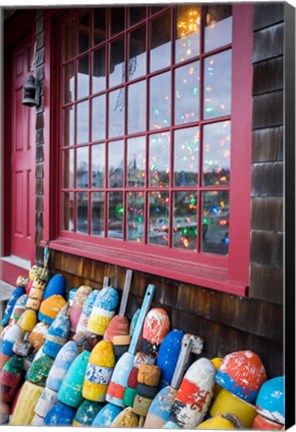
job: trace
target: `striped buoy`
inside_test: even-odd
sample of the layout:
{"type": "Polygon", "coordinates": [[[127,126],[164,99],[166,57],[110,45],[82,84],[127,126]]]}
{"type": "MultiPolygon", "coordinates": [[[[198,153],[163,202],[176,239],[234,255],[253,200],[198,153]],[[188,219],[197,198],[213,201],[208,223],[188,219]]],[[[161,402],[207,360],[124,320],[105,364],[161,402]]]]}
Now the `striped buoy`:
{"type": "Polygon", "coordinates": [[[46,339],[48,333],[49,327],[49,325],[44,323],[45,322],[39,321],[31,332],[28,339],[29,343],[33,346],[34,349],[39,350],[43,345],[46,339]]]}
{"type": "Polygon", "coordinates": [[[46,286],[45,289],[43,298],[45,300],[53,295],[59,295],[63,297],[65,296],[66,284],[66,282],[64,276],[60,274],[55,274],[49,281],[46,286]]]}
{"type": "Polygon", "coordinates": [[[76,331],[77,325],[85,302],[87,298],[92,291],[92,287],[85,285],[81,285],[78,289],[75,296],[70,314],[70,322],[71,332],[75,333],[76,331]]]}
{"type": "Polygon", "coordinates": [[[283,424],[278,423],[267,418],[259,414],[257,414],[253,421],[252,428],[260,431],[269,430],[285,430],[282,428],[284,428],[283,424]]]}
{"type": "Polygon", "coordinates": [[[42,272],[42,268],[37,266],[38,265],[34,265],[30,268],[29,273],[29,279],[33,281],[35,280],[33,279],[40,277],[40,276],[42,272]]]}
{"type": "Polygon", "coordinates": [[[75,296],[77,292],[77,288],[71,288],[68,293],[68,301],[70,308],[72,308],[75,296]]]}
{"type": "Polygon", "coordinates": [[[36,405],[34,410],[35,414],[44,419],[53,406],[55,406],[58,402],[57,396],[57,392],[56,392],[52,390],[47,387],[45,387],[36,405]]]}
{"type": "Polygon", "coordinates": [[[247,429],[251,427],[254,419],[256,415],[256,411],[255,406],[243,400],[227,390],[222,388],[214,400],[210,408],[209,413],[211,417],[231,413],[237,416],[243,425],[243,427],[247,429]]]}
{"type": "Polygon", "coordinates": [[[4,311],[3,318],[0,324],[1,326],[5,327],[8,323],[10,319],[14,307],[18,299],[24,294],[25,294],[25,288],[21,286],[17,286],[12,293],[4,311]]]}
{"type": "Polygon", "coordinates": [[[91,401],[101,402],[105,401],[105,397],[115,364],[115,357],[113,352],[112,343],[104,340],[102,340],[95,346],[90,355],[86,371],[83,387],[83,397],[91,401]]]}
{"type": "Polygon", "coordinates": [[[22,331],[20,327],[16,324],[10,327],[9,327],[5,333],[1,342],[0,363],[0,369],[2,369],[5,364],[9,359],[10,357],[14,356],[13,347],[16,341],[21,340],[22,336],[22,331]]]}
{"type": "Polygon", "coordinates": [[[164,309],[160,308],[154,308],[149,311],[146,317],[144,322],[142,338],[142,344],[141,351],[146,354],[154,358],[157,357],[160,345],[165,337],[168,333],[170,329],[170,321],[169,317],[167,313],[164,309]]]}
{"type": "Polygon", "coordinates": [[[259,391],[256,401],[256,407],[257,413],[265,418],[283,425],[285,424],[285,377],[281,376],[272,378],[264,382],[259,391]]]}
{"type": "Polygon", "coordinates": [[[181,348],[182,343],[182,339],[185,333],[181,330],[174,329],[167,334],[163,340],[160,347],[156,361],[156,365],[160,368],[162,372],[160,384],[160,388],[170,385],[177,363],[181,348]]]}
{"type": "Polygon", "coordinates": [[[210,405],[213,396],[214,382],[216,372],[213,364],[207,358],[200,358],[191,365],[185,374],[175,398],[170,415],[170,420],[176,423],[183,428],[191,429],[196,427],[203,419],[210,405]]]}
{"type": "Polygon", "coordinates": [[[53,406],[46,416],[44,420],[44,426],[71,426],[75,415],[76,413],[76,409],[60,402],[59,403],[53,406]]]}
{"type": "Polygon", "coordinates": [[[266,372],[261,360],[257,354],[249,350],[239,351],[226,355],[221,366],[216,375],[216,382],[222,387],[248,402],[252,404],[255,400],[260,387],[267,378],[266,372]]]}
{"type": "Polygon", "coordinates": [[[76,334],[83,333],[81,334],[89,335],[90,333],[87,329],[88,321],[94,304],[97,296],[99,294],[99,290],[95,289],[88,295],[83,305],[82,311],[77,324],[76,330],[76,334]]]}
{"type": "Polygon", "coordinates": [[[88,321],[88,325],[87,329],[91,332],[103,336],[106,329],[111,319],[115,315],[115,311],[119,301],[118,290],[112,287],[106,287],[101,290],[97,296],[88,321]]]}
{"type": "Polygon", "coordinates": [[[31,309],[35,311],[38,311],[40,307],[43,296],[46,283],[46,280],[40,277],[35,277],[32,286],[29,293],[27,302],[26,307],[27,309],[31,309]]]}
{"type": "Polygon", "coordinates": [[[72,363],[60,387],[58,394],[58,400],[72,407],[77,408],[83,400],[82,392],[84,380],[85,375],[88,362],[90,356],[90,352],[84,351],[78,355],[72,363]]]}
{"type": "Polygon", "coordinates": [[[26,380],[19,395],[11,418],[10,425],[15,426],[21,426],[30,425],[34,416],[34,410],[36,405],[43,390],[43,387],[41,387],[26,380]]]}
{"type": "Polygon", "coordinates": [[[42,301],[38,314],[38,319],[49,325],[51,325],[60,312],[65,306],[66,305],[66,301],[63,296],[62,296],[58,294],[55,294],[42,301]]]}
{"type": "Polygon", "coordinates": [[[75,359],[79,355],[78,348],[75,342],[69,340],[62,348],[55,359],[51,369],[47,378],[46,385],[49,389],[53,390],[57,393],[68,370],[75,359]]]}
{"type": "Polygon", "coordinates": [[[69,317],[66,309],[62,309],[61,311],[51,325],[48,332],[43,348],[44,353],[54,358],[55,358],[62,347],[66,342],[68,338],[70,331],[70,322],[69,317]]]}
{"type": "Polygon", "coordinates": [[[27,294],[22,294],[18,299],[15,304],[9,321],[9,325],[11,325],[16,324],[22,314],[26,309],[27,298],[28,298],[27,294]]]}
{"type": "Polygon", "coordinates": [[[0,382],[2,389],[2,400],[7,403],[12,402],[18,388],[22,381],[24,374],[24,359],[14,354],[6,363],[3,368],[0,374],[0,382]]]}
{"type": "Polygon", "coordinates": [[[103,405],[102,403],[86,400],[84,400],[80,405],[78,408],[73,421],[72,426],[78,427],[83,426],[92,426],[92,424],[96,416],[101,409],[102,409],[103,405]]]}
{"type": "Polygon", "coordinates": [[[110,403],[108,403],[98,412],[92,424],[93,427],[110,427],[112,423],[114,420],[122,410],[123,409],[119,407],[110,403]]]}

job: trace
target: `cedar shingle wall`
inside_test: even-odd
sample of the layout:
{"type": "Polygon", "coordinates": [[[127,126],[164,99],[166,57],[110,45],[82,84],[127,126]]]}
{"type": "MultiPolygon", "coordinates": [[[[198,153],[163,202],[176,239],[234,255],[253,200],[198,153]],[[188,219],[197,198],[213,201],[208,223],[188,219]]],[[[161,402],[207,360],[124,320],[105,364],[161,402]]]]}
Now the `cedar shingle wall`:
{"type": "Polygon", "coordinates": [[[249,293],[251,297],[282,305],[283,299],[283,170],[283,74],[284,28],[283,20],[284,16],[284,3],[257,3],[255,6],[253,26],[254,31],[253,70],[253,133],[251,211],[251,249],[250,288],[249,293]]]}
{"type": "MultiPolygon", "coordinates": [[[[134,272],[127,310],[127,314],[130,319],[141,302],[147,283],[154,283],[157,287],[153,305],[165,308],[170,315],[172,328],[181,328],[187,332],[193,332],[203,337],[205,342],[203,355],[208,357],[223,356],[230,352],[243,349],[251,349],[260,355],[270,377],[283,374],[283,310],[282,306],[283,278],[282,250],[283,244],[283,50],[283,3],[263,3],[255,5],[254,19],[253,82],[253,140],[252,163],[251,222],[250,296],[243,298],[139,272],[134,272]]],[[[110,276],[112,285],[122,291],[126,269],[116,266],[55,251],[51,257],[51,272],[64,274],[69,289],[87,283],[94,288],[101,288],[104,276],[110,276]]],[[[37,115],[36,129],[37,193],[36,224],[37,262],[42,262],[43,252],[39,246],[42,232],[43,146],[43,106],[37,115]]],[[[37,17],[37,43],[39,64],[37,72],[41,84],[43,79],[43,18],[41,12],[37,17]]]]}

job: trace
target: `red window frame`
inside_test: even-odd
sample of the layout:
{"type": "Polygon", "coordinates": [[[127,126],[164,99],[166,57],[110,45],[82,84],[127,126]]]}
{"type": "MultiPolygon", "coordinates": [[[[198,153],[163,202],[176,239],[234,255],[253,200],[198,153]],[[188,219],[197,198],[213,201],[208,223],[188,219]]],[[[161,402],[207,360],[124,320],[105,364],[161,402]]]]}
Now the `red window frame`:
{"type": "MultiPolygon", "coordinates": [[[[239,295],[246,295],[249,281],[250,217],[251,165],[252,115],[252,34],[253,4],[233,4],[232,53],[232,114],[224,119],[228,120],[231,116],[231,139],[232,143],[231,156],[230,210],[231,220],[228,257],[205,253],[196,254],[185,251],[150,245],[140,245],[133,242],[87,237],[83,234],[60,231],[59,226],[61,215],[60,187],[61,183],[60,155],[57,143],[61,139],[57,132],[60,119],[59,113],[61,102],[57,96],[61,94],[59,87],[58,71],[55,67],[56,63],[50,48],[56,46],[60,25],[60,18],[64,19],[65,11],[53,11],[45,13],[45,80],[44,84],[45,144],[44,228],[43,233],[44,241],[50,241],[50,248],[123,266],[173,279],[239,295]]],[[[203,124],[214,123],[215,119],[199,121],[203,124]]],[[[168,5],[167,9],[176,7],[168,5]]],[[[203,187],[197,189],[202,192],[203,187]]],[[[65,14],[71,14],[70,10],[65,14]]],[[[144,133],[149,134],[151,130],[144,133]]]]}

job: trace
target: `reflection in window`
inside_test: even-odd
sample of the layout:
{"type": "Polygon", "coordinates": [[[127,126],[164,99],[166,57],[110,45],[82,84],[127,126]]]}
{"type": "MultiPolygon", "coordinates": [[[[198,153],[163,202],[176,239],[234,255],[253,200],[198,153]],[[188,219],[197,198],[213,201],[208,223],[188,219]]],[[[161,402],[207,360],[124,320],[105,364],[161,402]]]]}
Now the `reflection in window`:
{"type": "Polygon", "coordinates": [[[109,93],[109,137],[123,136],[124,132],[124,88],[118,89],[120,90],[113,91],[109,93]]]}
{"type": "Polygon", "coordinates": [[[81,53],[89,49],[89,16],[88,12],[79,17],[79,53],[81,53]]]}
{"type": "Polygon", "coordinates": [[[112,36],[123,31],[125,26],[124,27],[125,18],[124,20],[125,15],[125,11],[124,8],[115,7],[111,7],[113,8],[110,8],[111,20],[111,36],[112,36]]]}
{"type": "Polygon", "coordinates": [[[200,80],[199,71],[199,62],[195,62],[184,66],[180,67],[175,70],[175,124],[179,124],[198,121],[199,119],[199,84],[200,80]]]}
{"type": "Polygon", "coordinates": [[[223,191],[215,192],[202,192],[202,216],[201,214],[202,221],[202,251],[205,252],[225,255],[228,253],[229,235],[229,192],[223,191]]]}
{"type": "Polygon", "coordinates": [[[146,130],[146,81],[141,81],[131,85],[128,88],[128,134],[132,133],[141,132],[146,130]]]}
{"type": "Polygon", "coordinates": [[[124,141],[115,141],[113,142],[109,142],[108,151],[109,171],[108,169],[109,187],[112,188],[123,188],[124,168],[124,141]]]}
{"type": "Polygon", "coordinates": [[[145,184],[145,171],[146,153],[145,136],[141,137],[133,138],[128,140],[127,165],[128,177],[127,179],[128,183],[127,187],[143,187],[145,184]]]}
{"type": "Polygon", "coordinates": [[[155,244],[164,246],[168,246],[169,232],[169,192],[150,192],[148,196],[149,207],[148,211],[149,219],[149,233],[148,240],[150,244],[155,244]]]}
{"type": "Polygon", "coordinates": [[[96,45],[104,41],[106,36],[105,11],[107,10],[104,8],[95,8],[94,11],[94,28],[93,32],[94,36],[94,45],[96,45]]]}
{"type": "Polygon", "coordinates": [[[174,207],[173,220],[173,247],[178,248],[190,250],[196,250],[197,232],[197,191],[189,191],[187,192],[176,192],[173,194],[174,200],[173,209],[174,207]]]}
{"type": "Polygon", "coordinates": [[[69,231],[73,232],[74,230],[73,207],[74,209],[74,192],[73,192],[62,193],[63,197],[63,229],[69,231]]]}
{"type": "Polygon", "coordinates": [[[98,140],[105,139],[106,135],[106,107],[105,103],[106,97],[104,94],[100,96],[92,99],[92,141],[96,141],[98,140]]]}
{"type": "Polygon", "coordinates": [[[171,61],[171,27],[170,12],[151,21],[150,34],[151,34],[150,47],[151,45],[150,54],[150,72],[158,70],[170,65],[171,61]]]}
{"type": "Polygon", "coordinates": [[[201,21],[200,14],[201,16],[200,7],[192,5],[188,6],[177,6],[177,11],[176,32],[177,30],[175,58],[176,63],[184,61],[196,56],[199,54],[200,38],[200,27],[201,21]]]}
{"type": "Polygon", "coordinates": [[[89,103],[90,102],[87,101],[77,104],[77,144],[86,143],[89,141],[89,103]]]}
{"type": "Polygon", "coordinates": [[[67,146],[74,145],[74,106],[69,106],[71,107],[66,108],[63,110],[64,118],[64,146],[67,146]]]}
{"type": "Polygon", "coordinates": [[[74,151],[73,149],[71,150],[67,150],[63,151],[63,159],[64,163],[63,176],[63,187],[66,188],[73,188],[74,186],[74,151]]]}
{"type": "Polygon", "coordinates": [[[92,94],[97,93],[102,91],[105,90],[106,86],[106,79],[105,58],[105,48],[102,48],[95,51],[93,57],[93,65],[92,86],[92,94]]]}
{"type": "Polygon", "coordinates": [[[123,226],[122,228],[124,210],[123,203],[123,192],[109,192],[108,195],[108,238],[123,239],[123,226]]]}
{"type": "Polygon", "coordinates": [[[127,195],[127,240],[135,241],[139,243],[143,243],[144,239],[144,192],[129,192],[127,195]]]}
{"type": "Polygon", "coordinates": [[[129,51],[128,74],[128,79],[131,80],[142,76],[146,74],[146,28],[147,27],[143,26],[129,33],[129,51]]]}
{"type": "Polygon", "coordinates": [[[64,49],[64,60],[66,61],[74,57],[74,18],[65,25],[64,38],[65,42],[64,49]]]}
{"type": "Polygon", "coordinates": [[[204,64],[204,73],[205,77],[204,88],[204,117],[207,119],[230,114],[231,110],[231,50],[228,50],[219,54],[206,58],[204,64]]]}
{"type": "Polygon", "coordinates": [[[92,213],[91,230],[91,234],[97,236],[104,236],[104,210],[105,206],[104,201],[104,193],[100,192],[96,192],[92,193],[92,213]]]}
{"type": "Polygon", "coordinates": [[[92,146],[92,187],[95,188],[103,188],[105,185],[105,144],[98,144],[100,145],[96,145],[92,146]]]}
{"type": "Polygon", "coordinates": [[[71,62],[64,68],[64,101],[66,104],[74,101],[75,99],[75,79],[74,64],[75,63],[71,62]]]}
{"type": "Polygon", "coordinates": [[[204,137],[203,142],[203,185],[229,185],[230,179],[230,148],[231,140],[230,121],[222,122],[205,125],[203,133],[204,137]]]}
{"type": "Polygon", "coordinates": [[[79,192],[76,194],[77,198],[77,232],[80,233],[87,234],[88,232],[88,193],[84,192],[79,192]]]}
{"type": "Polygon", "coordinates": [[[76,183],[77,187],[82,188],[87,188],[88,186],[89,169],[87,168],[89,167],[88,160],[88,155],[89,151],[88,147],[79,147],[81,148],[77,148],[76,155],[77,159],[76,166],[77,164],[76,171],[76,183]]]}
{"type": "Polygon", "coordinates": [[[80,99],[89,95],[89,56],[83,56],[78,62],[78,66],[77,87],[77,99],[80,99]]]}
{"type": "Polygon", "coordinates": [[[209,51],[228,44],[232,41],[232,5],[206,5],[205,8],[206,23],[205,30],[205,39],[204,43],[205,47],[205,51],[209,51]]]}
{"type": "Polygon", "coordinates": [[[129,7],[129,25],[131,26],[144,19],[145,19],[146,15],[146,8],[145,6],[141,7],[139,6],[135,6],[137,7],[129,7]]]}
{"type": "Polygon", "coordinates": [[[151,78],[150,81],[150,129],[161,129],[159,128],[170,126],[171,122],[171,75],[168,71],[167,73],[161,74],[151,78]]]}
{"type": "Polygon", "coordinates": [[[174,186],[196,186],[198,178],[197,176],[198,172],[199,154],[199,130],[197,126],[193,128],[189,128],[176,130],[174,136],[174,186]]]}
{"type": "Polygon", "coordinates": [[[110,62],[109,83],[109,87],[111,87],[124,83],[125,77],[124,49],[124,37],[117,39],[110,44],[110,62]]]}
{"type": "Polygon", "coordinates": [[[169,187],[170,165],[170,137],[168,133],[163,133],[161,134],[155,134],[150,136],[149,149],[149,187],[169,187]]]}

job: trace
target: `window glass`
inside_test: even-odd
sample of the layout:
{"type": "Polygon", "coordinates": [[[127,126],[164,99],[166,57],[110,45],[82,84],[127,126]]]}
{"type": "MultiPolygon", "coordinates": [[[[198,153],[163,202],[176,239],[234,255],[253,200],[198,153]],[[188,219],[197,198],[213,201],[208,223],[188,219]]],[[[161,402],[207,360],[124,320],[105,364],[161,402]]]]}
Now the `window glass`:
{"type": "Polygon", "coordinates": [[[66,188],[73,188],[74,186],[74,150],[72,149],[70,150],[64,150],[63,153],[63,161],[64,163],[63,168],[64,166],[63,173],[63,187],[66,188]]]}
{"type": "Polygon", "coordinates": [[[176,130],[174,134],[174,186],[188,187],[197,186],[198,178],[199,150],[199,130],[197,126],[193,128],[189,128],[176,130]]]}
{"type": "Polygon", "coordinates": [[[203,135],[204,135],[203,144],[203,185],[217,185],[222,186],[229,185],[230,179],[230,155],[231,133],[230,129],[231,125],[229,121],[210,124],[204,126],[203,135]]]}
{"type": "Polygon", "coordinates": [[[92,141],[97,141],[103,139],[105,139],[106,135],[106,97],[103,93],[103,95],[96,97],[92,99],[92,141]]]}
{"type": "Polygon", "coordinates": [[[106,74],[105,53],[105,49],[104,47],[95,51],[94,50],[93,59],[93,65],[92,86],[92,91],[93,93],[97,93],[102,91],[105,90],[106,86],[106,74]]]}
{"type": "Polygon", "coordinates": [[[64,126],[63,130],[64,142],[63,141],[64,146],[69,146],[74,144],[74,106],[69,106],[71,107],[66,108],[63,110],[64,120],[64,126]]]}
{"type": "Polygon", "coordinates": [[[127,177],[128,187],[141,187],[145,186],[145,175],[146,157],[146,153],[145,136],[140,137],[132,138],[128,140],[127,155],[127,177]]]}
{"type": "Polygon", "coordinates": [[[86,143],[89,141],[89,103],[90,102],[87,101],[77,104],[77,144],[86,143]]]}
{"type": "Polygon", "coordinates": [[[79,33],[78,37],[79,41],[78,40],[79,48],[79,53],[81,53],[89,49],[89,39],[90,41],[89,34],[89,13],[87,12],[79,17],[79,33]]]}
{"type": "Polygon", "coordinates": [[[170,65],[171,61],[171,24],[170,13],[167,13],[151,21],[150,28],[150,71],[152,72],[161,69],[170,65]]]}
{"type": "Polygon", "coordinates": [[[78,62],[78,66],[77,87],[77,98],[80,99],[88,96],[89,94],[89,63],[89,56],[83,56],[78,62]]]}
{"type": "Polygon", "coordinates": [[[110,60],[109,83],[109,87],[111,87],[124,83],[125,79],[125,74],[124,51],[124,37],[120,37],[122,38],[117,39],[110,44],[110,60]]]}
{"type": "Polygon", "coordinates": [[[88,178],[89,176],[89,171],[88,152],[89,152],[88,147],[81,147],[76,149],[76,159],[77,157],[76,166],[76,186],[79,188],[88,188],[89,184],[88,178]]]}
{"type": "Polygon", "coordinates": [[[125,11],[123,7],[122,8],[112,7],[114,8],[110,8],[111,22],[111,36],[112,36],[123,31],[125,27],[124,25],[125,19],[124,20],[125,12],[125,11]]]}
{"type": "Polygon", "coordinates": [[[173,196],[174,202],[173,209],[174,207],[173,220],[173,247],[176,248],[191,250],[196,250],[197,240],[197,191],[187,191],[185,192],[174,192],[173,196]]]}
{"type": "Polygon", "coordinates": [[[108,238],[121,239],[123,238],[123,215],[124,211],[123,200],[123,192],[109,192],[108,195],[108,238]]]}
{"type": "Polygon", "coordinates": [[[144,192],[129,192],[127,195],[127,240],[134,241],[139,243],[143,243],[144,239],[144,192]]]}
{"type": "Polygon", "coordinates": [[[91,234],[97,236],[104,236],[104,211],[105,207],[104,198],[104,193],[100,192],[96,192],[92,193],[92,215],[91,230],[91,234]]]}
{"type": "Polygon", "coordinates": [[[74,101],[75,99],[75,75],[74,62],[72,62],[65,66],[64,71],[64,103],[66,104],[74,101]]]}
{"type": "Polygon", "coordinates": [[[146,130],[146,81],[141,81],[134,84],[128,86],[128,133],[133,133],[142,132],[146,130]]]}
{"type": "Polygon", "coordinates": [[[100,145],[96,145],[92,146],[92,187],[95,188],[104,188],[105,186],[105,144],[98,144],[100,145]]]}
{"type": "Polygon", "coordinates": [[[228,115],[231,111],[231,59],[231,50],[229,50],[206,58],[204,64],[204,74],[205,78],[204,89],[204,118],[206,119],[228,115]]]}
{"type": "Polygon", "coordinates": [[[129,7],[128,13],[129,17],[129,25],[131,26],[144,19],[145,19],[146,15],[146,8],[145,6],[141,7],[142,6],[137,6],[135,7],[129,7]]]}
{"type": "Polygon", "coordinates": [[[148,241],[150,244],[154,244],[162,246],[168,246],[169,236],[169,192],[150,192],[148,195],[149,208],[148,212],[149,218],[149,230],[148,241]]]}
{"type": "Polygon", "coordinates": [[[86,192],[79,192],[75,195],[77,195],[77,231],[78,233],[87,234],[88,232],[88,193],[86,192]]]}
{"type": "Polygon", "coordinates": [[[64,60],[66,61],[74,57],[74,19],[72,19],[72,20],[67,23],[66,23],[65,27],[64,36],[65,43],[64,48],[64,60]]]}
{"type": "Polygon", "coordinates": [[[175,71],[175,124],[179,124],[191,122],[195,122],[199,120],[199,100],[200,96],[199,91],[200,76],[199,67],[199,62],[194,62],[182,67],[178,67],[175,71]]]}
{"type": "Polygon", "coordinates": [[[209,51],[228,44],[232,41],[232,5],[206,5],[205,8],[206,25],[205,28],[205,51],[209,51]]]}
{"type": "Polygon", "coordinates": [[[154,76],[150,80],[150,129],[161,129],[159,128],[170,126],[171,122],[171,76],[170,72],[169,72],[154,76]]]}
{"type": "Polygon", "coordinates": [[[201,17],[200,7],[193,5],[186,6],[177,6],[176,34],[175,59],[176,63],[184,61],[189,59],[198,55],[200,51],[200,26],[201,22],[200,15],[201,17]]]}
{"type": "Polygon", "coordinates": [[[63,210],[63,223],[62,227],[64,231],[65,230],[73,232],[74,230],[74,220],[73,216],[74,202],[74,192],[67,192],[62,194],[63,210]]]}
{"type": "Polygon", "coordinates": [[[124,168],[124,141],[115,141],[113,142],[109,142],[108,150],[109,170],[108,169],[109,187],[112,188],[123,188],[124,168]]]}
{"type": "Polygon", "coordinates": [[[96,45],[102,42],[104,42],[106,35],[106,20],[105,22],[106,9],[104,8],[95,8],[94,11],[94,26],[93,35],[94,45],[96,45]]]}
{"type": "Polygon", "coordinates": [[[223,191],[217,191],[213,192],[202,192],[202,251],[204,252],[225,255],[228,253],[229,236],[229,192],[223,191]]]}
{"type": "Polygon", "coordinates": [[[129,49],[128,72],[128,79],[130,80],[135,79],[142,76],[146,74],[146,28],[147,27],[143,26],[129,33],[129,49]]]}
{"type": "Polygon", "coordinates": [[[149,147],[149,187],[169,187],[170,169],[170,137],[169,133],[162,133],[160,134],[154,134],[150,136],[149,147]]]}
{"type": "Polygon", "coordinates": [[[125,92],[124,88],[120,88],[119,90],[113,91],[109,93],[109,137],[113,137],[120,136],[124,134],[124,92],[125,92]]]}

